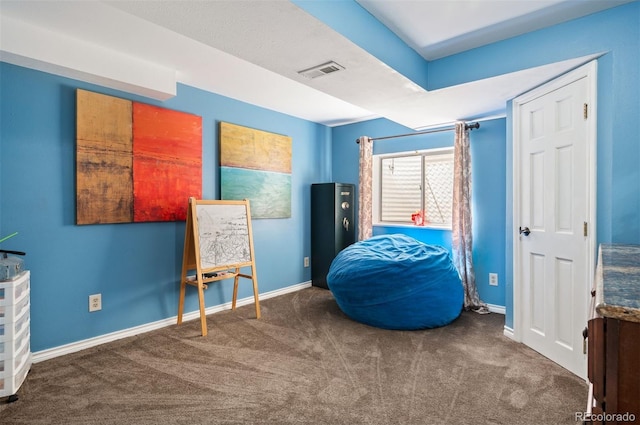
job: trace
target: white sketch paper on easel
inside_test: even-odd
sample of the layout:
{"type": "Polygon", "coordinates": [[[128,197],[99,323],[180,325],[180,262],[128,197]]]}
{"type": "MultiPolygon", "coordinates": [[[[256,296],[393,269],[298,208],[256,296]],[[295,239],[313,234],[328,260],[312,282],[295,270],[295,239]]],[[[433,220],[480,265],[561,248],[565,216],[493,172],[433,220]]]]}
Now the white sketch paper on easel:
{"type": "Polygon", "coordinates": [[[206,269],[241,263],[251,262],[250,240],[249,236],[247,210],[245,205],[197,205],[196,208],[199,232],[200,259],[202,268],[206,269]]]}

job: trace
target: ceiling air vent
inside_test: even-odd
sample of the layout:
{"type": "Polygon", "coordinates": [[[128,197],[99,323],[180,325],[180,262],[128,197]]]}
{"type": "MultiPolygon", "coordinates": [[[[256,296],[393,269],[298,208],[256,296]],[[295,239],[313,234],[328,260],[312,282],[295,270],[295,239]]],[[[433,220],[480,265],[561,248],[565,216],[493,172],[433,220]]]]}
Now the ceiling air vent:
{"type": "Polygon", "coordinates": [[[331,61],[299,72],[298,73],[303,76],[307,78],[311,79],[319,77],[345,69],[340,65],[335,62],[331,61]]]}

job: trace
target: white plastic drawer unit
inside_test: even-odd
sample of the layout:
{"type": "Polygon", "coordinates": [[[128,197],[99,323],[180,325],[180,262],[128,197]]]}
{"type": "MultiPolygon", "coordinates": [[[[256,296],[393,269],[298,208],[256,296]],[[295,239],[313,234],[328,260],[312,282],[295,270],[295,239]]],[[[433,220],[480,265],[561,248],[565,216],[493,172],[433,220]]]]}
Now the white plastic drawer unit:
{"type": "Polygon", "coordinates": [[[0,306],[9,306],[14,305],[26,294],[28,294],[30,287],[30,271],[25,271],[10,280],[4,281],[0,281],[0,306]]]}
{"type": "MultiPolygon", "coordinates": [[[[24,332],[24,334],[19,335],[13,346],[16,350],[12,351],[8,351],[0,355],[0,377],[4,373],[10,376],[15,375],[26,360],[30,354],[29,332],[24,332]]],[[[8,343],[0,343],[1,344],[11,347],[8,343]]]]}
{"type": "Polygon", "coordinates": [[[11,322],[0,323],[0,342],[11,340],[16,338],[18,334],[28,328],[30,324],[30,318],[28,310],[23,312],[23,314],[15,319],[15,321],[11,322]]]}
{"type": "Polygon", "coordinates": [[[10,280],[0,282],[0,397],[10,396],[9,401],[13,401],[17,399],[16,393],[26,377],[31,366],[30,337],[30,272],[26,271],[10,280]]]}
{"type": "Polygon", "coordinates": [[[17,318],[23,316],[25,312],[29,311],[29,307],[30,301],[29,292],[25,291],[15,305],[0,305],[0,321],[4,321],[5,318],[17,318]]]}
{"type": "MultiPolygon", "coordinates": [[[[25,347],[30,347],[30,333],[28,328],[26,328],[12,339],[3,339],[0,343],[0,362],[10,359],[17,353],[24,351],[25,347]]],[[[0,365],[0,372],[2,369],[2,365],[0,365]]]]}

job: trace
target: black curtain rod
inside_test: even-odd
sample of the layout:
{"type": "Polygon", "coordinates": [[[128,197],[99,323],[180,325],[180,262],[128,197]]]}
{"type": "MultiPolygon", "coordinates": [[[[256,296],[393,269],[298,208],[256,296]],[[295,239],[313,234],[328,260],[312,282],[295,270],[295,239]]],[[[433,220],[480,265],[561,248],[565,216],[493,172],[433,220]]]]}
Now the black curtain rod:
{"type": "MultiPolygon", "coordinates": [[[[455,130],[455,126],[451,127],[446,127],[434,129],[427,130],[413,133],[397,135],[380,137],[376,138],[371,138],[372,141],[388,139],[404,137],[419,135],[438,132],[451,131],[455,130]]],[[[477,122],[465,124],[465,129],[468,130],[479,129],[481,125],[477,122]]],[[[355,143],[359,143],[359,139],[357,139],[355,143]]]]}

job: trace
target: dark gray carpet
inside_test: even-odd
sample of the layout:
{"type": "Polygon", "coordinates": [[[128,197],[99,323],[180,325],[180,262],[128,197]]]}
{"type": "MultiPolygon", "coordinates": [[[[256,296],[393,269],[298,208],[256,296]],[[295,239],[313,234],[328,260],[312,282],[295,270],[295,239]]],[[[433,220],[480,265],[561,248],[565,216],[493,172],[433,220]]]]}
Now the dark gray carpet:
{"type": "Polygon", "coordinates": [[[320,424],[575,424],[574,412],[584,410],[588,390],[584,381],[521,344],[503,337],[504,315],[465,313],[448,327],[421,331],[387,331],[352,322],[339,310],[329,290],[310,288],[261,302],[263,319],[255,320],[253,305],[208,316],[209,336],[200,337],[198,320],[132,337],[35,364],[21,388],[18,402],[0,405],[0,424],[320,424]]]}

